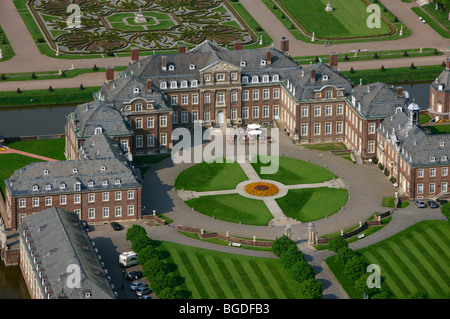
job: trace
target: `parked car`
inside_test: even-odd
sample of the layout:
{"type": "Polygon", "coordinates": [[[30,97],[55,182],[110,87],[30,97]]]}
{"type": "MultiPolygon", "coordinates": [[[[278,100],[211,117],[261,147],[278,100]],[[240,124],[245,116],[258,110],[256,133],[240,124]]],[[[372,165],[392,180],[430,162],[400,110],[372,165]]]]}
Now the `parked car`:
{"type": "Polygon", "coordinates": [[[81,220],[81,222],[82,226],[86,229],[85,230],[89,232],[90,230],[89,225],[86,220],[81,220]]]}
{"type": "Polygon", "coordinates": [[[145,295],[140,298],[141,299],[157,299],[153,296],[147,295],[145,295]]]}
{"type": "Polygon", "coordinates": [[[126,274],[126,279],[130,281],[138,280],[138,279],[143,277],[143,273],[140,271],[133,271],[126,274]]]}
{"type": "Polygon", "coordinates": [[[141,287],[136,290],[136,295],[140,297],[145,296],[143,295],[147,295],[153,292],[153,290],[149,287],[141,287]]]}
{"type": "Polygon", "coordinates": [[[435,201],[431,200],[430,199],[427,203],[430,208],[438,208],[439,206],[435,201]]]}
{"type": "Polygon", "coordinates": [[[448,201],[444,199],[438,199],[437,202],[441,205],[443,205],[447,203],[448,201]]]}
{"type": "Polygon", "coordinates": [[[415,203],[418,208],[426,208],[427,206],[424,201],[420,200],[415,200],[415,203]]]}
{"type": "Polygon", "coordinates": [[[117,222],[113,222],[112,221],[111,226],[113,229],[114,230],[116,231],[121,230],[123,229],[122,225],[121,225],[117,222]]]}
{"type": "Polygon", "coordinates": [[[135,291],[139,288],[144,287],[149,287],[149,285],[147,283],[143,282],[134,282],[130,285],[129,289],[133,291],[135,291]]]}

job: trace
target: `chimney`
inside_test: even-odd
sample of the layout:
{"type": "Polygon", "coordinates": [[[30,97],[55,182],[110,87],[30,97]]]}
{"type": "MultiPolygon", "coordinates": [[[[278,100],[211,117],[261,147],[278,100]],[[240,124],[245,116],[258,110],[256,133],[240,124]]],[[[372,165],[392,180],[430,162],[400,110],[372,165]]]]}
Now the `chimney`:
{"type": "Polygon", "coordinates": [[[445,61],[446,70],[449,71],[450,69],[450,57],[447,57],[445,61]]]}
{"type": "Polygon", "coordinates": [[[266,62],[269,66],[271,63],[272,58],[271,51],[267,51],[266,56],[266,62]]]}
{"type": "Polygon", "coordinates": [[[186,53],[187,49],[185,45],[179,45],[178,48],[178,53],[186,53]]]}
{"type": "Polygon", "coordinates": [[[147,80],[147,91],[148,93],[152,93],[152,80],[147,80]]]}
{"type": "Polygon", "coordinates": [[[287,38],[283,36],[281,40],[280,47],[281,47],[281,51],[284,52],[288,52],[289,50],[289,39],[287,39],[287,38]]]}
{"type": "Polygon", "coordinates": [[[131,63],[135,63],[135,62],[139,61],[139,48],[133,47],[135,48],[131,48],[131,63]]]}
{"type": "Polygon", "coordinates": [[[338,56],[336,52],[331,52],[329,56],[329,65],[332,67],[336,68],[338,64],[338,56]]]}
{"type": "Polygon", "coordinates": [[[114,81],[114,67],[107,67],[106,70],[106,83],[110,83],[110,82],[114,81]]]}
{"type": "Polygon", "coordinates": [[[234,50],[241,50],[242,48],[242,43],[239,42],[235,42],[234,45],[234,50]]]}
{"type": "Polygon", "coordinates": [[[167,70],[167,56],[161,56],[162,71],[163,70],[167,70]]]}
{"type": "Polygon", "coordinates": [[[310,78],[311,82],[315,83],[316,71],[317,70],[313,69],[310,71],[310,78]]]}
{"type": "Polygon", "coordinates": [[[397,95],[400,97],[402,97],[403,93],[403,88],[399,86],[398,88],[397,86],[397,95]]]}

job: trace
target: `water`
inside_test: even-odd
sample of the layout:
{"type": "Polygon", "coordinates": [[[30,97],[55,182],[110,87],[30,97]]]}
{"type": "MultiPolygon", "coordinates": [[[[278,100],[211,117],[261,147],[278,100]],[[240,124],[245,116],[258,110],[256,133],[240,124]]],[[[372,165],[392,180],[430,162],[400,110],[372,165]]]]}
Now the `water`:
{"type": "Polygon", "coordinates": [[[0,299],[31,299],[29,294],[24,280],[20,269],[18,266],[10,267],[6,267],[4,263],[0,260],[0,299]]]}

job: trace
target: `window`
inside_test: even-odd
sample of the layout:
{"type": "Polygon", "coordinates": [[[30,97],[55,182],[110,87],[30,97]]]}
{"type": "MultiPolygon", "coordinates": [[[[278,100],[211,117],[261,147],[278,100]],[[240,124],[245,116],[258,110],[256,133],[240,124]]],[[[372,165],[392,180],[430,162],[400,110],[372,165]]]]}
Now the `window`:
{"type": "Polygon", "coordinates": [[[165,82],[161,82],[160,85],[160,89],[167,89],[167,83],[165,82]]]}
{"type": "Polygon", "coordinates": [[[142,110],[142,103],[136,103],[135,106],[136,106],[136,110],[137,112],[141,112],[142,110]]]}
{"type": "Polygon", "coordinates": [[[101,166],[101,171],[105,171],[106,169],[106,167],[105,166],[101,166]]]}
{"type": "Polygon", "coordinates": [[[314,135],[320,135],[320,123],[315,123],[314,126],[314,135]]]}
{"type": "Polygon", "coordinates": [[[370,134],[374,134],[375,132],[375,123],[369,123],[368,129],[368,133],[370,134]]]}
{"type": "Polygon", "coordinates": [[[142,129],[142,118],[137,118],[135,124],[136,124],[136,128],[138,129],[142,129]]]}
{"type": "Polygon", "coordinates": [[[109,207],[103,207],[103,218],[108,218],[109,216],[109,207]]]}
{"type": "Polygon", "coordinates": [[[187,111],[183,111],[182,114],[182,123],[188,123],[188,113],[187,111]]]}
{"type": "Polygon", "coordinates": [[[417,193],[419,194],[423,194],[423,184],[418,184],[417,187],[417,193]]]}
{"type": "Polygon", "coordinates": [[[273,98],[275,99],[279,99],[279,89],[273,89],[273,98]]]}
{"type": "Polygon", "coordinates": [[[163,146],[167,145],[167,135],[166,133],[162,133],[160,136],[160,145],[164,145],[163,146]]]}
{"type": "Polygon", "coordinates": [[[181,104],[183,105],[187,105],[188,103],[188,96],[189,95],[183,94],[181,98],[181,104]]]}
{"type": "Polygon", "coordinates": [[[121,194],[122,196],[122,192],[120,191],[116,192],[115,193],[115,199],[116,201],[120,201],[122,197],[121,194]]]}
{"type": "Polygon", "coordinates": [[[194,70],[195,69],[195,65],[194,64],[190,64],[189,68],[190,70],[194,70]]]}
{"type": "Polygon", "coordinates": [[[243,107],[242,110],[242,118],[244,119],[248,119],[249,116],[248,111],[249,113],[249,108],[247,107],[243,107]]]}
{"type": "Polygon", "coordinates": [[[231,74],[231,80],[235,81],[236,80],[238,79],[238,74],[234,72],[232,73],[231,74]]]}
{"type": "Polygon", "coordinates": [[[321,114],[321,107],[319,106],[315,106],[314,109],[314,116],[320,116],[321,114]]]}
{"type": "Polygon", "coordinates": [[[430,183],[429,186],[429,192],[431,193],[435,193],[435,183],[430,183]]]}
{"type": "Polygon", "coordinates": [[[247,76],[243,76],[242,79],[242,83],[246,83],[244,84],[248,83],[249,79],[249,77],[247,76]]]}
{"type": "Polygon", "coordinates": [[[94,219],[95,217],[95,209],[93,208],[89,208],[88,213],[88,218],[90,219],[94,219]]]}
{"type": "Polygon", "coordinates": [[[80,191],[81,189],[81,184],[82,183],[79,182],[75,183],[74,188],[75,191],[80,191]]]}
{"type": "Polygon", "coordinates": [[[154,119],[153,117],[149,117],[148,119],[147,117],[147,127],[149,128],[153,128],[154,126],[154,119]]]}
{"type": "Polygon", "coordinates": [[[448,184],[447,182],[443,182],[441,186],[441,191],[443,192],[447,192],[448,190],[448,184]]]}
{"type": "Polygon", "coordinates": [[[279,80],[279,76],[280,75],[277,74],[273,75],[272,80],[274,82],[278,82],[279,80]]]}
{"type": "Polygon", "coordinates": [[[187,88],[188,86],[188,82],[185,80],[184,79],[181,83],[181,88],[187,88]]]}
{"type": "Polygon", "coordinates": [[[35,197],[33,198],[32,199],[32,206],[35,207],[39,207],[39,198],[35,197]]]}
{"type": "Polygon", "coordinates": [[[249,92],[248,90],[244,90],[242,94],[242,97],[243,101],[248,101],[249,99],[249,92]]]}
{"type": "Polygon", "coordinates": [[[265,118],[269,117],[269,106],[263,106],[263,117],[265,118]]]}
{"type": "Polygon", "coordinates": [[[79,219],[80,217],[81,219],[81,210],[79,209],[75,209],[74,211],[79,219]]]}
{"type": "Polygon", "coordinates": [[[260,65],[264,66],[265,64],[266,66],[266,61],[265,60],[261,60],[260,63],[260,65]]]}
{"type": "Polygon", "coordinates": [[[162,127],[166,127],[167,125],[167,116],[161,116],[160,119],[160,126],[162,127]]]}
{"type": "Polygon", "coordinates": [[[419,178],[424,177],[424,170],[423,169],[419,169],[418,172],[418,176],[419,178]]]}
{"type": "Polygon", "coordinates": [[[66,205],[66,195],[61,195],[60,198],[60,205],[66,205]]]}
{"type": "Polygon", "coordinates": [[[326,94],[326,99],[331,99],[332,97],[332,91],[327,91],[326,94]]]}
{"type": "Polygon", "coordinates": [[[152,134],[148,134],[147,137],[147,146],[150,147],[154,147],[154,135],[152,134]]]}
{"type": "Polygon", "coordinates": [[[231,102],[237,102],[237,92],[232,92],[231,95],[231,102]]]}
{"type": "Polygon", "coordinates": [[[443,167],[442,170],[442,176],[447,176],[448,174],[448,168],[447,167],[443,167]]]}
{"type": "Polygon", "coordinates": [[[178,112],[176,111],[174,111],[172,115],[172,123],[177,124],[178,122],[178,112]]]}
{"type": "Polygon", "coordinates": [[[279,117],[279,107],[278,105],[274,105],[273,108],[273,116],[275,119],[279,117]]]}
{"type": "Polygon", "coordinates": [[[336,133],[338,134],[342,134],[343,132],[343,122],[336,122],[336,133]]]}
{"type": "Polygon", "coordinates": [[[45,197],[45,205],[47,206],[51,206],[52,204],[52,197],[48,196],[49,197],[45,197]]]}
{"type": "Polygon", "coordinates": [[[325,126],[325,134],[331,134],[332,129],[331,126],[332,126],[331,123],[326,123],[325,126]]]}
{"type": "Polygon", "coordinates": [[[373,141],[369,141],[368,144],[368,153],[374,153],[375,151],[375,141],[371,140],[373,141]]]}
{"type": "Polygon", "coordinates": [[[252,117],[254,118],[258,118],[259,116],[259,108],[260,107],[256,106],[252,108],[252,117]]]}
{"type": "Polygon", "coordinates": [[[19,207],[22,208],[26,207],[26,200],[22,198],[20,199],[19,200],[19,207]]]}
{"type": "Polygon", "coordinates": [[[308,134],[308,125],[306,124],[302,124],[301,127],[301,135],[303,136],[307,136],[308,134]]]}
{"type": "Polygon", "coordinates": [[[302,117],[307,117],[308,115],[308,107],[306,106],[302,106],[302,117]]]}
{"type": "Polygon", "coordinates": [[[210,111],[208,110],[204,112],[204,118],[205,122],[209,122],[210,120],[210,111]]]}
{"type": "Polygon", "coordinates": [[[225,75],[223,74],[218,74],[216,75],[217,81],[224,81],[225,79],[225,75]]]}
{"type": "Polygon", "coordinates": [[[136,138],[136,147],[138,148],[142,148],[143,146],[143,136],[141,135],[137,135],[136,138]]]}
{"type": "Polygon", "coordinates": [[[325,110],[326,112],[326,116],[331,116],[332,114],[332,106],[328,105],[325,110]]]}
{"type": "Polygon", "coordinates": [[[436,169],[434,168],[430,168],[430,177],[435,177],[436,175],[436,169]]]}
{"type": "Polygon", "coordinates": [[[198,121],[198,111],[194,110],[193,112],[192,110],[192,121],[194,122],[198,121]]]}
{"type": "Polygon", "coordinates": [[[231,118],[232,120],[236,120],[237,118],[237,109],[233,108],[231,111],[231,118]]]}
{"type": "Polygon", "coordinates": [[[177,81],[172,81],[170,84],[170,88],[172,89],[176,89],[177,87],[177,81]]]}
{"type": "Polygon", "coordinates": [[[263,92],[263,99],[265,100],[269,99],[269,89],[264,89],[263,92]]]}
{"type": "Polygon", "coordinates": [[[129,205],[127,208],[127,212],[128,216],[130,216],[134,215],[134,205],[129,205]]]}
{"type": "Polygon", "coordinates": [[[109,200],[109,192],[105,192],[102,194],[102,198],[103,202],[108,202],[109,200]]]}
{"type": "Polygon", "coordinates": [[[122,214],[122,207],[120,206],[116,206],[115,209],[115,215],[116,217],[120,217],[122,214]]]}
{"type": "Polygon", "coordinates": [[[191,83],[191,87],[197,87],[198,85],[198,81],[196,80],[192,80],[191,83]]]}
{"type": "Polygon", "coordinates": [[[217,96],[217,103],[222,104],[225,102],[225,98],[223,97],[225,97],[224,93],[218,93],[217,96]]]}
{"type": "Polygon", "coordinates": [[[94,193],[90,193],[89,195],[88,193],[88,202],[91,203],[95,202],[95,195],[94,193]]]}
{"type": "Polygon", "coordinates": [[[193,94],[192,97],[192,104],[198,104],[198,94],[193,94]]]}
{"type": "Polygon", "coordinates": [[[343,113],[343,105],[337,105],[337,109],[336,111],[337,115],[342,115],[343,113]]]}
{"type": "MultiPolygon", "coordinates": [[[[38,191],[39,190],[39,186],[37,185],[33,185],[32,190],[34,191],[38,191]]],[[[50,188],[51,190],[51,185],[50,188]]],[[[46,189],[47,191],[47,186],[46,189]]]]}
{"type": "Polygon", "coordinates": [[[208,93],[206,94],[204,94],[204,104],[209,104],[210,102],[210,94],[208,93]]]}
{"type": "Polygon", "coordinates": [[[269,76],[267,75],[263,75],[262,81],[266,83],[269,82],[269,76]]]}
{"type": "Polygon", "coordinates": [[[252,95],[253,93],[252,99],[255,100],[259,100],[259,90],[253,90],[252,95]]]}
{"type": "Polygon", "coordinates": [[[245,61],[240,61],[240,66],[243,67],[247,64],[246,63],[245,61]]]}
{"type": "Polygon", "coordinates": [[[81,195],[79,194],[75,194],[74,197],[74,203],[77,204],[81,203],[81,195]]]}
{"type": "Polygon", "coordinates": [[[178,104],[177,100],[177,96],[173,95],[175,96],[171,96],[171,105],[177,105],[178,104]]]}

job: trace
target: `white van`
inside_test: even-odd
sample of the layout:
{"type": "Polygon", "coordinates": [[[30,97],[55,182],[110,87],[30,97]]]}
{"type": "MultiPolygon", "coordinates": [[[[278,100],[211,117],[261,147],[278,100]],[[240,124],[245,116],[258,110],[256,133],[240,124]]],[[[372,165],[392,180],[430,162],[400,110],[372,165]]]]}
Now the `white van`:
{"type": "Polygon", "coordinates": [[[130,267],[138,264],[137,257],[137,253],[136,253],[132,251],[128,251],[130,252],[125,252],[119,255],[119,264],[124,267],[130,267]]]}

